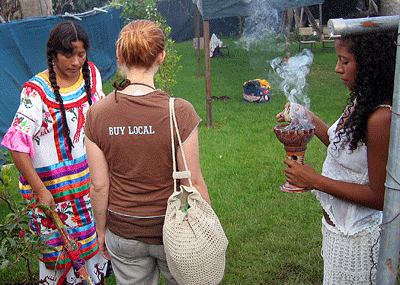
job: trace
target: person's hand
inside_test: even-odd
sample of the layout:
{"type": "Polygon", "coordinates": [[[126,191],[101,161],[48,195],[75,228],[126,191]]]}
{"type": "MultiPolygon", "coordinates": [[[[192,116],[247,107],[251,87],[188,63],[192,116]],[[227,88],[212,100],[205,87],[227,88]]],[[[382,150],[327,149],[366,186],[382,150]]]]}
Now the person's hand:
{"type": "Polygon", "coordinates": [[[51,208],[55,209],[55,203],[54,198],[51,193],[50,191],[46,190],[42,191],[37,196],[38,200],[40,200],[37,202],[48,206],[51,208]]]}
{"type": "Polygon", "coordinates": [[[284,168],[286,179],[287,182],[298,187],[307,188],[315,188],[313,184],[319,174],[310,166],[312,165],[306,164],[302,165],[290,159],[286,158],[283,162],[289,166],[284,168]]]}
{"type": "MultiPolygon", "coordinates": [[[[49,190],[45,189],[38,193],[36,196],[38,200],[37,202],[41,204],[45,205],[49,207],[53,210],[56,210],[55,201],[53,196],[49,190]]],[[[49,217],[51,217],[51,215],[50,211],[44,210],[45,214],[49,217]]]]}
{"type": "Polygon", "coordinates": [[[97,231],[98,241],[99,249],[101,254],[105,259],[110,260],[111,260],[111,258],[108,252],[105,242],[105,234],[98,232],[97,231]]]}
{"type": "Polygon", "coordinates": [[[284,110],[276,115],[276,118],[278,122],[284,122],[288,120],[285,120],[285,116],[284,115],[285,109],[289,107],[291,103],[292,102],[287,102],[285,105],[284,110]]]}

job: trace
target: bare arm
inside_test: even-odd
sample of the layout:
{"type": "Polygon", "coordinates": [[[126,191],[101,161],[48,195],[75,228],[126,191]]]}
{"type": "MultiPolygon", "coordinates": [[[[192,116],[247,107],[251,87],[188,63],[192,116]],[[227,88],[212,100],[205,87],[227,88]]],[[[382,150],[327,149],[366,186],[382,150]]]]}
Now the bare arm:
{"type": "MultiPolygon", "coordinates": [[[[199,152],[198,131],[197,127],[183,145],[183,149],[188,167],[191,173],[191,179],[194,187],[196,188],[203,198],[205,200],[211,205],[211,203],[206,185],[203,177],[201,171],[199,159],[199,152]]],[[[178,170],[181,171],[186,170],[184,165],[181,151],[179,150],[177,153],[177,160],[178,170]]],[[[189,185],[188,179],[184,179],[180,181],[184,185],[189,185]]]]}
{"type": "MultiPolygon", "coordinates": [[[[329,145],[329,137],[327,133],[329,126],[325,123],[311,111],[307,110],[312,119],[312,123],[315,125],[316,129],[315,135],[321,140],[321,142],[327,146],[329,145]]],[[[276,115],[276,118],[278,122],[285,122],[284,118],[283,111],[276,115]]],[[[291,105],[289,101],[287,104],[286,102],[285,108],[286,108],[291,105]]]]}
{"type": "Polygon", "coordinates": [[[287,181],[297,186],[308,187],[319,190],[348,201],[379,210],[383,210],[384,194],[385,190],[386,168],[388,156],[388,151],[390,135],[390,125],[391,115],[389,110],[385,108],[380,108],[372,114],[368,122],[368,133],[367,137],[368,155],[369,185],[364,185],[339,181],[327,178],[315,172],[309,164],[302,166],[287,159],[284,162],[288,165],[285,169],[287,181]]]}
{"type": "Polygon", "coordinates": [[[34,193],[38,199],[38,203],[43,204],[55,209],[55,202],[53,197],[50,191],[46,187],[43,182],[40,178],[33,165],[30,157],[28,153],[24,153],[10,150],[10,153],[17,168],[22,175],[27,181],[31,186],[34,193]]]}
{"type": "Polygon", "coordinates": [[[108,205],[109,187],[109,175],[107,162],[103,153],[99,147],[88,139],[85,140],[87,156],[90,172],[90,192],[91,202],[96,224],[96,229],[98,236],[100,252],[105,259],[111,260],[105,244],[106,222],[108,205]]]}
{"type": "Polygon", "coordinates": [[[309,112],[312,118],[312,121],[316,128],[316,130],[315,134],[325,146],[328,146],[329,144],[329,137],[327,132],[329,128],[329,126],[325,123],[318,117],[312,112],[310,110],[309,112]]]}

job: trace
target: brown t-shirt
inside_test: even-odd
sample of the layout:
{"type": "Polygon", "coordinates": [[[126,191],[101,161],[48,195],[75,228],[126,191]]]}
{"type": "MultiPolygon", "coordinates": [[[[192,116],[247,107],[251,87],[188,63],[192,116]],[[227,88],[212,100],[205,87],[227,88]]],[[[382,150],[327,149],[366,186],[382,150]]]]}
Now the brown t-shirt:
{"type": "MultiPolygon", "coordinates": [[[[109,167],[110,177],[110,188],[108,209],[110,214],[106,225],[112,232],[125,238],[137,239],[152,243],[159,243],[162,239],[162,226],[166,209],[167,198],[173,193],[172,164],[172,155],[169,116],[169,95],[161,90],[157,90],[148,94],[140,96],[127,95],[117,91],[116,98],[114,92],[110,93],[107,97],[91,106],[87,113],[85,128],[85,133],[88,139],[93,142],[103,151],[109,167]]],[[[176,98],[175,103],[175,110],[180,134],[183,142],[190,136],[201,120],[191,104],[187,100],[176,98]]]]}

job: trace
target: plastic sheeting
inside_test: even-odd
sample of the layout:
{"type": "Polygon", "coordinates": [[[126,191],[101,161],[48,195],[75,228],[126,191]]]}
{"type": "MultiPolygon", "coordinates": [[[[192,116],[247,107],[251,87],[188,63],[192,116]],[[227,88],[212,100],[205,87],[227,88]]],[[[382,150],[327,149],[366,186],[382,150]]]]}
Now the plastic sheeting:
{"type": "Polygon", "coordinates": [[[270,2],[270,6],[278,10],[284,11],[287,10],[294,9],[302,7],[311,6],[315,5],[322,4],[326,1],[324,0],[285,0],[287,1],[279,0],[267,0],[267,2],[270,2]]]}
{"type": "Polygon", "coordinates": [[[204,20],[208,20],[220,18],[239,16],[249,16],[250,11],[249,10],[249,5],[252,0],[221,0],[217,1],[213,0],[193,0],[193,2],[198,8],[204,20]]]}
{"type": "MultiPolygon", "coordinates": [[[[167,24],[171,27],[172,31],[170,36],[174,41],[178,42],[191,41],[195,36],[195,28],[193,14],[194,16],[194,5],[192,0],[181,0],[177,1],[173,0],[164,0],[162,1],[157,1],[157,7],[162,16],[167,20],[167,24]]],[[[209,22],[210,32],[223,37],[240,36],[238,28],[239,24],[239,20],[238,17],[228,17],[230,18],[212,19],[209,22]]],[[[200,30],[203,31],[202,21],[200,21],[200,30]]]]}
{"type": "Polygon", "coordinates": [[[208,20],[217,18],[221,18],[237,16],[249,16],[250,12],[249,7],[252,2],[256,1],[261,3],[265,2],[265,5],[267,5],[278,10],[286,10],[293,9],[301,7],[310,6],[318,4],[323,4],[325,0],[218,0],[220,1],[212,0],[192,0],[193,2],[198,8],[204,20],[208,20]]]}
{"type": "Polygon", "coordinates": [[[99,68],[103,82],[107,81],[115,74],[116,68],[116,52],[115,43],[121,28],[120,13],[122,11],[114,8],[109,8],[107,13],[101,12],[86,13],[79,15],[80,21],[71,17],[59,16],[54,16],[43,18],[32,18],[0,24],[0,110],[0,141],[11,124],[15,113],[19,105],[21,91],[23,84],[33,76],[47,68],[46,49],[47,41],[51,30],[57,23],[67,20],[77,21],[84,27],[90,37],[91,47],[88,54],[88,58],[99,68]]]}

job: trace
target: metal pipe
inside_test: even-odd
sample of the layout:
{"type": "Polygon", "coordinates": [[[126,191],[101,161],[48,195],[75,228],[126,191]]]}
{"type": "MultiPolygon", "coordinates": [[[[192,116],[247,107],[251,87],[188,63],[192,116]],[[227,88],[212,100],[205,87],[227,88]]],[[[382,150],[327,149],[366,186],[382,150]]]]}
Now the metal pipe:
{"type": "MultiPolygon", "coordinates": [[[[398,158],[397,153],[400,148],[400,85],[400,46],[397,47],[395,76],[394,87],[392,109],[391,130],[390,137],[389,154],[387,168],[387,173],[385,185],[385,196],[383,214],[382,232],[378,262],[377,280],[376,284],[383,285],[393,285],[397,284],[397,278],[400,242],[400,166],[400,161],[398,158]]],[[[399,43],[400,35],[397,40],[399,43]]]]}
{"type": "Polygon", "coordinates": [[[337,37],[358,34],[371,33],[375,32],[384,31],[397,30],[399,23],[399,14],[394,16],[369,17],[365,18],[345,19],[342,18],[330,19],[327,24],[330,37],[337,37]]]}

